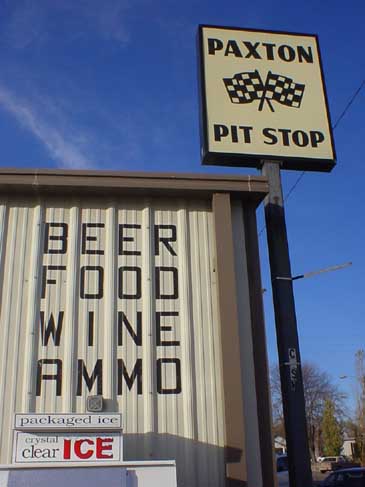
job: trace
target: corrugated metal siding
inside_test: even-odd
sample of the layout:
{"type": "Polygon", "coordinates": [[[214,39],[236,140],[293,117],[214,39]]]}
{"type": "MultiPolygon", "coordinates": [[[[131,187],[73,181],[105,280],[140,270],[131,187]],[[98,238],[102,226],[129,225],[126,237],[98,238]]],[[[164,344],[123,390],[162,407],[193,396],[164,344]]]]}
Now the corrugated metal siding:
{"type": "Polygon", "coordinates": [[[84,412],[88,395],[102,391],[109,411],[120,411],[123,415],[125,442],[124,453],[127,460],[177,458],[179,486],[224,486],[224,432],[220,336],[214,263],[215,259],[214,229],[210,203],[202,201],[156,199],[68,200],[49,197],[45,200],[2,200],[0,208],[1,309],[0,326],[0,395],[1,440],[0,463],[11,462],[13,412],[84,412]],[[47,342],[40,325],[42,313],[46,327],[52,313],[55,324],[62,323],[59,345],[51,335],[47,342]],[[138,376],[130,387],[120,371],[124,363],[129,378],[142,360],[142,380],[138,385],[138,376]],[[122,311],[137,334],[138,313],[142,313],[140,338],[127,331],[127,326],[118,327],[122,311]],[[100,366],[102,360],[102,376],[96,378],[90,392],[80,372],[83,363],[89,378],[100,366]],[[37,394],[37,374],[53,375],[61,373],[62,362],[62,387],[57,396],[57,381],[45,377],[37,394]],[[64,253],[45,253],[46,222],[59,225],[50,228],[49,250],[68,250],[64,253]],[[122,246],[129,255],[120,255],[119,224],[126,224],[122,246]],[[157,344],[156,313],[160,313],[161,340],[168,343],[157,344]],[[173,268],[178,270],[178,299],[171,299],[176,281],[173,268]],[[156,225],[160,225],[160,236],[167,239],[155,247],[156,225]],[[42,269],[47,266],[45,293],[42,298],[42,269]],[[136,268],[141,269],[140,290],[136,281],[136,268]],[[103,252],[84,254],[82,250],[83,242],[87,250],[103,252]],[[86,228],[89,240],[85,241],[85,223],[94,225],[86,228]],[[181,366],[181,394],[177,372],[181,366]],[[169,393],[158,394],[158,386],[169,393]],[[140,299],[127,298],[140,293],[140,299]],[[67,239],[62,239],[67,224],[67,239]],[[84,296],[79,295],[83,282],[84,296]],[[87,294],[101,296],[88,299],[87,294]]]}

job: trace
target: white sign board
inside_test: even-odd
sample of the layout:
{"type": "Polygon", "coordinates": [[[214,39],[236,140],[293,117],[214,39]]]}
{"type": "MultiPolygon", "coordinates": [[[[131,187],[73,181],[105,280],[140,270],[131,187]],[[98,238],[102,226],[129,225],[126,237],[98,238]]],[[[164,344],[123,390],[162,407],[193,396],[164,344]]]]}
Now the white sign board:
{"type": "Polygon", "coordinates": [[[105,413],[99,414],[71,414],[67,413],[65,414],[15,414],[14,427],[17,430],[39,431],[40,430],[56,431],[61,430],[73,430],[77,431],[82,430],[120,430],[122,426],[121,414],[109,414],[105,413]]]}
{"type": "Polygon", "coordinates": [[[115,432],[106,434],[100,433],[63,433],[59,432],[55,433],[32,433],[30,432],[14,431],[13,458],[13,464],[19,464],[42,463],[62,463],[89,462],[103,463],[108,462],[122,461],[123,457],[122,446],[122,438],[121,434],[115,432]]]}
{"type": "Polygon", "coordinates": [[[262,160],[282,160],[284,168],[290,169],[330,171],[336,161],[317,38],[313,35],[261,31],[209,26],[200,26],[199,35],[200,42],[203,155],[203,164],[211,164],[259,167],[262,160]]]}

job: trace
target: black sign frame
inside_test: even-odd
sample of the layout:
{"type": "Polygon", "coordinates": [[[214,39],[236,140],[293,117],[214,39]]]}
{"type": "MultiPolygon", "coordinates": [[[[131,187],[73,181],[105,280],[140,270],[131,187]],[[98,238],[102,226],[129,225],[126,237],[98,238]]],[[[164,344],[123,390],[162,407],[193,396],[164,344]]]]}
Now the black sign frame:
{"type": "Polygon", "coordinates": [[[336,153],[326,87],[318,38],[316,34],[307,34],[283,31],[244,28],[203,24],[198,25],[198,34],[197,38],[198,44],[198,71],[200,115],[201,165],[211,165],[237,167],[244,167],[261,168],[264,161],[268,160],[281,162],[281,169],[293,170],[325,172],[330,172],[336,164],[336,153]],[[204,53],[203,30],[206,28],[225,30],[234,30],[244,32],[251,32],[275,34],[282,34],[290,36],[298,36],[315,38],[317,44],[319,64],[327,118],[329,127],[329,132],[333,157],[332,159],[327,159],[311,157],[301,157],[283,156],[263,154],[246,154],[242,152],[233,153],[209,151],[208,132],[207,102],[205,88],[205,81],[206,75],[204,67],[204,53]]]}

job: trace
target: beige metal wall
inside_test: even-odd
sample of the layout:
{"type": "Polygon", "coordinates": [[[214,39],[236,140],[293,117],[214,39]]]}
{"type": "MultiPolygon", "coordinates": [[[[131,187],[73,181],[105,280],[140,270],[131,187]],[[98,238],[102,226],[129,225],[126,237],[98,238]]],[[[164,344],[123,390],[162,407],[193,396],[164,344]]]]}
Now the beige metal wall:
{"type": "MultiPolygon", "coordinates": [[[[120,411],[123,416],[125,439],[125,458],[129,460],[177,458],[179,486],[225,486],[224,444],[225,440],[220,329],[216,287],[215,238],[212,212],[209,200],[125,198],[62,199],[58,197],[31,197],[22,199],[10,198],[1,202],[0,211],[1,306],[0,329],[0,419],[0,463],[11,462],[13,412],[84,412],[88,395],[103,393],[108,411],[120,411]],[[41,315],[47,328],[52,313],[56,327],[62,323],[58,344],[57,337],[42,335],[41,315]],[[124,325],[118,326],[123,311],[137,337],[124,325]],[[141,332],[137,333],[138,314],[141,314],[141,332]],[[135,280],[140,268],[140,290],[135,280]],[[91,386],[93,370],[96,378],[89,392],[87,383],[91,386]],[[47,238],[46,223],[58,225],[49,227],[47,238]],[[156,231],[161,237],[156,244],[156,231]],[[128,377],[123,376],[123,363],[128,377]],[[160,331],[155,329],[160,320],[160,331]]],[[[239,285],[242,330],[249,326],[249,300],[247,282],[239,285]]],[[[258,427],[255,406],[251,404],[248,418],[253,430],[258,427]]],[[[248,372],[248,393],[255,393],[252,365],[248,372]]],[[[243,230],[240,209],[235,208],[235,219],[240,221],[237,237],[243,230]]],[[[259,444],[248,445],[259,464],[259,444]]],[[[241,350],[251,355],[250,343],[241,350]]],[[[251,340],[250,334],[245,333],[245,340],[251,340]]],[[[245,252],[243,242],[238,252],[245,252]]]]}

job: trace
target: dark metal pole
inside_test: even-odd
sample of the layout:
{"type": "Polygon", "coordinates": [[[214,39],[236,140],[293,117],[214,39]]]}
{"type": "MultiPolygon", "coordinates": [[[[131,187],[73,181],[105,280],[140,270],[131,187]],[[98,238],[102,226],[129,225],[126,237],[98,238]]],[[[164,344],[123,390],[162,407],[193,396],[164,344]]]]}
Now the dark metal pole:
{"type": "Polygon", "coordinates": [[[307,433],[304,396],[297,327],[292,279],[277,279],[280,278],[291,277],[291,271],[282,191],[280,173],[280,166],[279,162],[263,161],[262,173],[268,178],[269,186],[269,193],[265,200],[265,215],[273,295],[281,384],[288,457],[290,487],[312,487],[312,478],[307,433]]]}

